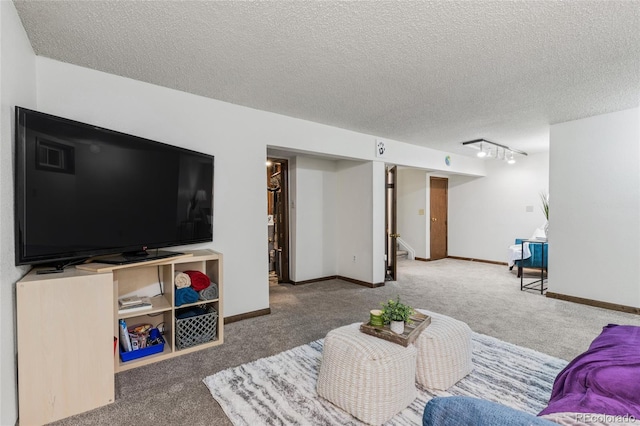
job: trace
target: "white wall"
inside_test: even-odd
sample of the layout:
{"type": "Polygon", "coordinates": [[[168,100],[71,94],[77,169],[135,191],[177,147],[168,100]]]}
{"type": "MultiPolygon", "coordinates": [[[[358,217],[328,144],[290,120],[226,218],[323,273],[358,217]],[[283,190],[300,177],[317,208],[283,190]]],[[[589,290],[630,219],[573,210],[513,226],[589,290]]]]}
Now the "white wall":
{"type": "MultiPolygon", "coordinates": [[[[45,112],[215,155],[214,242],[201,247],[210,247],[225,253],[225,315],[229,316],[268,308],[267,228],[263,225],[267,194],[264,188],[264,164],[267,146],[301,151],[327,153],[350,158],[374,159],[375,137],[213,100],[44,58],[37,57],[38,109],[45,112]]],[[[358,224],[368,223],[366,254],[367,261],[339,269],[341,275],[370,282],[374,275],[372,250],[383,250],[376,257],[383,257],[384,245],[376,242],[385,235],[373,239],[371,235],[374,222],[384,221],[384,207],[376,206],[380,212],[373,210],[373,200],[369,199],[366,209],[358,209],[358,224]]],[[[444,153],[388,140],[388,158],[396,162],[421,160],[445,169],[444,153]]],[[[485,170],[481,161],[452,155],[452,167],[469,174],[481,174],[485,170]]],[[[370,169],[384,167],[381,161],[369,161],[367,190],[371,199],[372,173],[370,169]]],[[[299,232],[304,225],[298,221],[296,228],[299,232]]]]}
{"type": "Polygon", "coordinates": [[[288,208],[289,220],[289,266],[290,280],[295,282],[298,275],[297,261],[298,262],[296,239],[298,231],[297,204],[297,195],[298,191],[297,178],[297,157],[290,157],[288,160],[289,171],[288,175],[289,195],[289,204],[288,208]]]}
{"type": "MultiPolygon", "coordinates": [[[[0,330],[2,334],[0,420],[2,424],[14,424],[16,416],[14,321],[14,284],[27,270],[14,267],[13,239],[13,114],[9,108],[16,104],[57,115],[215,155],[214,243],[198,246],[219,250],[225,254],[225,315],[229,316],[268,308],[267,230],[264,224],[266,197],[264,186],[264,163],[267,145],[301,152],[318,153],[365,161],[354,175],[353,185],[349,180],[352,171],[336,172],[335,178],[343,194],[339,196],[348,206],[347,218],[356,225],[354,234],[350,228],[342,237],[351,240],[362,237],[368,247],[347,245],[341,253],[341,241],[337,241],[336,255],[343,260],[352,253],[357,255],[357,263],[335,266],[339,274],[369,282],[381,282],[384,278],[384,162],[482,177],[485,172],[484,162],[475,159],[389,140],[384,158],[375,157],[376,137],[279,115],[258,111],[56,61],[34,55],[12,2],[1,1],[0,91],[2,103],[0,122],[1,162],[0,238],[3,242],[0,275],[4,284],[0,291],[2,323],[0,330]],[[359,197],[360,189],[365,195],[357,207],[347,195],[359,197]],[[451,159],[450,165],[444,164],[447,156],[451,159]],[[361,179],[368,175],[367,184],[361,179]]],[[[328,257],[323,256],[316,265],[304,265],[303,269],[328,270],[328,257]]],[[[297,229],[305,228],[304,217],[298,217],[297,229]]],[[[326,243],[322,253],[329,252],[330,243],[326,243]]]]}
{"type": "Polygon", "coordinates": [[[640,113],[636,108],[555,125],[551,127],[550,202],[550,260],[553,264],[550,270],[549,290],[556,293],[640,308],[640,183],[640,113]]]}
{"type": "Polygon", "coordinates": [[[446,177],[449,181],[448,194],[448,255],[501,262],[507,262],[507,247],[513,244],[516,237],[529,238],[535,230],[546,222],[542,212],[539,194],[543,191],[548,193],[549,154],[546,152],[517,157],[517,163],[513,165],[491,159],[484,160],[487,175],[482,178],[416,169],[399,169],[398,180],[398,232],[416,251],[416,256],[430,258],[430,176],[446,177]],[[420,209],[426,210],[424,217],[417,214],[420,209]]]}
{"type": "MultiPolygon", "coordinates": [[[[391,140],[383,140],[387,148],[383,157],[376,157],[375,149],[376,143],[380,139],[370,135],[343,130],[339,134],[335,132],[336,128],[298,120],[298,124],[305,123],[304,126],[289,124],[284,129],[299,137],[288,137],[281,139],[274,138],[274,142],[269,144],[274,148],[303,153],[327,154],[331,156],[347,159],[375,161],[398,165],[472,176],[485,176],[485,164],[482,160],[472,157],[449,153],[391,140]],[[449,165],[445,162],[449,156],[449,165]]],[[[282,130],[280,121],[275,121],[271,124],[278,130],[282,130]]]]}
{"type": "Polygon", "coordinates": [[[1,0],[0,5],[0,192],[0,209],[1,213],[0,230],[0,278],[0,402],[0,425],[12,425],[16,423],[17,413],[15,323],[15,283],[27,270],[23,267],[15,267],[14,259],[13,170],[14,148],[13,140],[14,124],[14,106],[18,105],[32,108],[36,108],[36,75],[35,56],[12,2],[1,0]]]}
{"type": "Polygon", "coordinates": [[[371,253],[371,263],[372,283],[376,284],[380,284],[384,283],[386,270],[385,249],[386,242],[385,227],[386,186],[386,167],[384,163],[380,162],[373,162],[371,165],[371,180],[372,202],[369,207],[373,213],[370,231],[372,234],[373,249],[371,253]]]}
{"type": "Polygon", "coordinates": [[[296,156],[291,191],[294,200],[291,214],[293,218],[292,229],[292,244],[294,255],[292,274],[292,281],[302,281],[335,275],[339,275],[371,283],[383,283],[384,276],[384,162],[361,162],[349,160],[334,160],[305,156],[296,156]]]}
{"type": "Polygon", "coordinates": [[[403,240],[415,250],[415,256],[423,258],[428,258],[428,234],[427,225],[429,217],[428,202],[426,197],[427,191],[427,172],[423,170],[413,169],[399,168],[397,172],[397,230],[403,240]],[[422,215],[418,214],[421,209],[422,215]]]}
{"type": "Polygon", "coordinates": [[[225,316],[268,308],[268,265],[266,260],[267,246],[267,229],[265,225],[266,193],[264,182],[264,165],[266,157],[265,137],[260,125],[252,126],[246,123],[255,122],[264,125],[263,113],[152,85],[38,57],[38,106],[41,111],[183,147],[215,155],[213,243],[199,245],[221,251],[224,255],[225,316]]]}
{"type": "Polygon", "coordinates": [[[292,221],[303,226],[292,226],[292,248],[293,256],[289,258],[293,266],[291,270],[291,279],[296,282],[336,275],[337,271],[336,228],[336,219],[337,209],[336,200],[337,182],[337,161],[303,156],[297,156],[293,165],[290,169],[294,169],[291,181],[296,183],[290,190],[291,201],[294,207],[290,209],[292,221]]]}
{"type": "MultiPolygon", "coordinates": [[[[449,176],[449,186],[448,255],[503,262],[507,262],[507,248],[514,243],[514,238],[529,238],[537,228],[543,226],[546,221],[541,209],[540,192],[548,192],[549,160],[549,153],[540,153],[527,156],[517,156],[517,163],[512,165],[491,159],[486,160],[487,177],[473,178],[461,176],[449,176]]],[[[551,211],[556,196],[552,191],[550,195],[551,211]]],[[[553,233],[554,225],[551,225],[550,238],[555,241],[553,233]]],[[[556,267],[555,260],[550,258],[549,263],[556,267]]]]}
{"type": "Polygon", "coordinates": [[[373,244],[373,215],[363,215],[362,212],[371,211],[373,206],[373,162],[359,162],[342,160],[338,162],[337,203],[337,274],[343,276],[371,283],[373,282],[373,261],[371,248],[373,244]]]}

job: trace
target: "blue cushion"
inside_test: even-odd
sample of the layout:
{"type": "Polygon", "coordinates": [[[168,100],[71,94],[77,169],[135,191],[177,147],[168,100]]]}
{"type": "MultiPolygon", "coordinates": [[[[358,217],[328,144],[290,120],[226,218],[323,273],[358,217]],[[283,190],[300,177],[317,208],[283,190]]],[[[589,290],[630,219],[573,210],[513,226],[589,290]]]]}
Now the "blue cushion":
{"type": "MultiPolygon", "coordinates": [[[[523,260],[515,260],[516,266],[520,267],[524,267],[539,268],[542,266],[547,267],[548,259],[548,243],[544,242],[543,244],[539,243],[535,243],[529,244],[529,249],[531,253],[531,257],[523,260]],[[544,256],[542,256],[542,246],[544,243],[544,256]]],[[[522,243],[523,239],[516,239],[515,243],[519,245],[522,243]]]]}
{"type": "Polygon", "coordinates": [[[527,413],[496,403],[476,398],[461,396],[454,396],[450,397],[436,397],[428,402],[423,413],[423,426],[503,426],[557,426],[557,424],[527,413]]]}

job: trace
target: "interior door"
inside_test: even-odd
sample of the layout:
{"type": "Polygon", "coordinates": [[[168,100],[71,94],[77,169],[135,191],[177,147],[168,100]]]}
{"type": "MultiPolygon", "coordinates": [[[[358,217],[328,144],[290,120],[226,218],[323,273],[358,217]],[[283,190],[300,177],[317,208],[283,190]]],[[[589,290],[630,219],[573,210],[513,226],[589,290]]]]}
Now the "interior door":
{"type": "Polygon", "coordinates": [[[430,259],[435,260],[444,258],[448,256],[447,247],[447,239],[448,231],[447,227],[448,207],[448,179],[437,177],[430,177],[430,259]]]}
{"type": "Polygon", "coordinates": [[[393,281],[397,279],[397,238],[400,236],[397,232],[397,207],[396,184],[397,166],[386,167],[386,192],[385,196],[386,218],[386,248],[385,252],[386,258],[386,273],[385,280],[391,280],[393,281]]]}

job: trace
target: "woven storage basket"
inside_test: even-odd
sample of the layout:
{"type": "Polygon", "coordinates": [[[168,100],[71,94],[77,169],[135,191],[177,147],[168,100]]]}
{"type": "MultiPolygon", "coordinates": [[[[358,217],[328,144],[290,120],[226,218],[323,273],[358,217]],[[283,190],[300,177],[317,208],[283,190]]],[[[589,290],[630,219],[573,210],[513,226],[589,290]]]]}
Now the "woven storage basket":
{"type": "Polygon", "coordinates": [[[207,307],[208,313],[182,319],[176,318],[175,336],[176,340],[176,345],[178,349],[183,349],[212,341],[216,339],[217,331],[218,312],[212,307],[207,307]]]}

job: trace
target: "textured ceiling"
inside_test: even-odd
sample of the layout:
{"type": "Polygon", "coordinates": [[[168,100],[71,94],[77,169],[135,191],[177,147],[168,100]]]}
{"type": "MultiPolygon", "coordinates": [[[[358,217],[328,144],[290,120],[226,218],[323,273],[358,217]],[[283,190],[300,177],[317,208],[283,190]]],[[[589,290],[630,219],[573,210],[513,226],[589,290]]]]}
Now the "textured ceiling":
{"type": "Polygon", "coordinates": [[[548,125],[555,123],[637,106],[640,99],[640,1],[392,1],[319,1],[254,2],[236,1],[14,1],[36,54],[54,59],[216,99],[388,138],[454,152],[469,153],[459,143],[466,140],[484,138],[533,153],[548,148],[548,125]]]}

